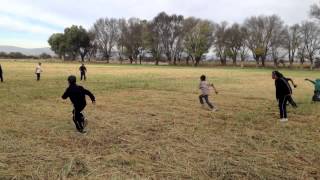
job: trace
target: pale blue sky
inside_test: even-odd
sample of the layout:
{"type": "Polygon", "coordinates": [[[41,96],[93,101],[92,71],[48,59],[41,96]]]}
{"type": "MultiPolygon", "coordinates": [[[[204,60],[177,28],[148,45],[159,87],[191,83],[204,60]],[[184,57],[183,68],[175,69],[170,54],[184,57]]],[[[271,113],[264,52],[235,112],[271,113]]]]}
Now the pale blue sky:
{"type": "Polygon", "coordinates": [[[311,4],[318,2],[318,0],[112,0],[19,0],[0,0],[0,45],[10,45],[31,48],[48,46],[47,41],[48,37],[53,33],[58,32],[62,32],[64,28],[73,24],[77,25],[81,25],[86,28],[90,28],[97,18],[104,17],[126,18],[135,17],[150,20],[160,12],[165,11],[170,14],[172,13],[181,14],[185,16],[194,16],[220,22],[225,20],[229,22],[241,22],[246,18],[250,16],[263,14],[267,15],[274,14],[278,14],[288,24],[293,24],[309,19],[308,13],[311,4]]]}

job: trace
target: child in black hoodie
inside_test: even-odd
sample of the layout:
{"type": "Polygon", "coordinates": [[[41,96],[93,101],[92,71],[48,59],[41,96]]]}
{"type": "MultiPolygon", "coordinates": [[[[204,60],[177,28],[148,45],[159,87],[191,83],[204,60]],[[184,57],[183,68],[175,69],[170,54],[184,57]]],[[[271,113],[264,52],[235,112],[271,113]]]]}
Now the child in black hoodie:
{"type": "Polygon", "coordinates": [[[272,73],[272,77],[275,81],[276,93],[276,98],[278,102],[280,114],[280,122],[286,122],[288,121],[287,114],[286,106],[289,99],[290,99],[292,92],[292,90],[287,80],[283,77],[281,73],[277,71],[273,71],[272,73]]]}
{"type": "Polygon", "coordinates": [[[82,113],[81,113],[84,109],[86,106],[86,102],[85,95],[88,95],[90,98],[93,104],[95,104],[95,98],[93,94],[88,90],[87,90],[81,86],[78,86],[76,83],[76,77],[72,75],[68,77],[69,86],[66,90],[64,94],[62,95],[62,99],[65,99],[70,98],[71,102],[72,102],[74,107],[73,114],[73,120],[75,124],[78,131],[82,133],[85,133],[84,129],[85,123],[85,119],[82,113]]]}

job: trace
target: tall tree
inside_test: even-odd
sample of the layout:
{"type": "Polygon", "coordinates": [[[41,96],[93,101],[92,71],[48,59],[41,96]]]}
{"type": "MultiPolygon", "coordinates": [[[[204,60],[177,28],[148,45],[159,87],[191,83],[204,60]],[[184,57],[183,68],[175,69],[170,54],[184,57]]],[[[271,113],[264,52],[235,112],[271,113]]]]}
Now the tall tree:
{"type": "Polygon", "coordinates": [[[63,33],[55,33],[51,35],[48,40],[48,44],[50,45],[52,51],[56,53],[54,54],[57,54],[60,59],[64,59],[66,51],[66,46],[65,37],[63,33]]]}
{"type": "Polygon", "coordinates": [[[96,36],[95,39],[97,45],[99,50],[102,55],[103,59],[106,59],[108,63],[111,56],[112,49],[116,46],[116,42],[117,43],[120,36],[119,26],[118,20],[113,18],[109,19],[110,18],[99,18],[95,23],[93,27],[93,30],[96,36]]]}
{"type": "Polygon", "coordinates": [[[284,47],[287,51],[289,59],[290,66],[291,68],[295,59],[296,54],[301,43],[300,28],[301,27],[297,24],[294,25],[287,27],[286,26],[285,35],[284,47]]]}
{"type": "Polygon", "coordinates": [[[267,56],[270,49],[270,45],[272,37],[277,28],[283,25],[283,22],[280,17],[276,15],[271,15],[273,16],[257,16],[259,17],[254,16],[249,18],[245,20],[244,24],[247,30],[247,45],[251,52],[257,63],[258,66],[261,58],[262,66],[265,66],[265,61],[267,56]]]}
{"type": "Polygon", "coordinates": [[[181,41],[182,37],[183,23],[184,18],[180,15],[168,15],[164,12],[162,12],[156,16],[153,20],[156,25],[157,23],[158,29],[157,27],[158,32],[156,33],[160,34],[160,39],[164,49],[164,52],[166,56],[170,64],[174,58],[175,58],[175,52],[180,44],[176,42],[181,41]]]}
{"type": "Polygon", "coordinates": [[[286,30],[283,26],[282,24],[278,24],[278,26],[274,27],[270,41],[270,45],[271,57],[273,60],[275,68],[276,67],[278,67],[279,59],[285,57],[287,53],[284,51],[283,47],[285,46],[286,34],[286,30]]]}
{"type": "Polygon", "coordinates": [[[231,27],[227,29],[225,33],[226,37],[226,43],[229,53],[229,54],[233,61],[233,64],[236,65],[237,58],[240,53],[242,47],[245,46],[245,40],[244,36],[241,31],[241,27],[239,24],[235,23],[231,26],[231,27]]]}
{"type": "MultiPolygon", "coordinates": [[[[214,36],[214,45],[216,54],[219,58],[222,65],[226,65],[227,61],[227,58],[229,54],[229,45],[230,47],[233,42],[226,42],[228,41],[227,26],[227,22],[222,22],[221,24],[217,24],[216,26],[216,30],[214,36]]],[[[235,57],[237,56],[235,55],[234,55],[235,57]]]]}
{"type": "Polygon", "coordinates": [[[190,18],[186,19],[187,24],[195,25],[192,27],[186,32],[185,39],[185,45],[187,53],[195,60],[195,66],[198,66],[200,62],[202,57],[209,49],[212,46],[213,42],[214,24],[211,22],[206,20],[202,20],[193,18],[190,18]]]}
{"type": "Polygon", "coordinates": [[[81,60],[84,61],[84,57],[85,57],[89,50],[90,42],[90,38],[86,30],[81,26],[76,26],[74,25],[69,28],[65,28],[64,33],[66,44],[67,53],[72,57],[72,61],[73,59],[74,61],[79,54],[81,56],[81,60]]]}
{"type": "Polygon", "coordinates": [[[310,69],[313,69],[314,65],[314,60],[316,52],[318,52],[320,48],[320,30],[316,23],[309,21],[305,21],[307,22],[303,22],[301,26],[301,32],[303,45],[303,49],[304,49],[308,59],[309,59],[310,63],[310,69]]]}

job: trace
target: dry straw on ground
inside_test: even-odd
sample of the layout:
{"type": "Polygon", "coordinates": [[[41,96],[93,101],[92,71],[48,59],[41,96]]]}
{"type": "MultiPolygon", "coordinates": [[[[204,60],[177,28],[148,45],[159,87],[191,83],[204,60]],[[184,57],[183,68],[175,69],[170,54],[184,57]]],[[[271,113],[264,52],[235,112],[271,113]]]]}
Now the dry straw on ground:
{"type": "Polygon", "coordinates": [[[42,82],[35,82],[33,73],[34,63],[4,62],[2,66],[5,72],[6,83],[0,84],[0,146],[0,179],[320,179],[320,119],[319,104],[310,104],[312,86],[302,80],[306,77],[313,78],[319,76],[319,72],[297,71],[283,71],[287,75],[294,78],[299,86],[294,96],[300,107],[296,109],[289,108],[289,122],[285,124],[278,123],[278,113],[274,93],[274,84],[270,76],[270,70],[257,69],[189,68],[141,66],[88,65],[88,81],[79,83],[95,93],[98,103],[94,106],[89,104],[85,112],[89,120],[89,132],[85,135],[77,133],[71,119],[71,106],[69,101],[62,101],[60,97],[67,85],[66,80],[67,74],[78,74],[78,64],[45,63],[42,82]],[[221,94],[209,97],[219,107],[219,111],[213,113],[199,106],[197,85],[201,74],[206,74],[210,81],[214,82],[221,94]]]}

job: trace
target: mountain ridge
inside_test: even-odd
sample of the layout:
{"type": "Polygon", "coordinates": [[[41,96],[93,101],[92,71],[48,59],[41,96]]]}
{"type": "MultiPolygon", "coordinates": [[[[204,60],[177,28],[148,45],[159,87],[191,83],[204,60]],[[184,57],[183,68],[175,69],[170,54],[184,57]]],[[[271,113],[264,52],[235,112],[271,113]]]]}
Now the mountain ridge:
{"type": "Polygon", "coordinates": [[[50,54],[48,55],[54,56],[55,54],[49,47],[37,48],[24,48],[16,46],[2,45],[0,45],[0,52],[10,53],[11,52],[19,52],[26,55],[33,55],[37,56],[43,53],[50,54]]]}

